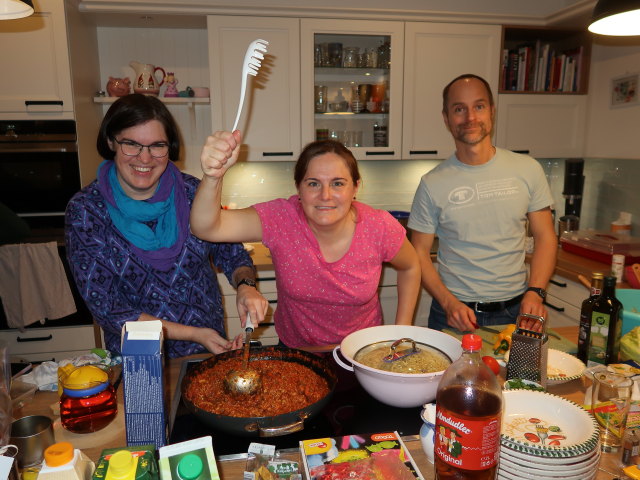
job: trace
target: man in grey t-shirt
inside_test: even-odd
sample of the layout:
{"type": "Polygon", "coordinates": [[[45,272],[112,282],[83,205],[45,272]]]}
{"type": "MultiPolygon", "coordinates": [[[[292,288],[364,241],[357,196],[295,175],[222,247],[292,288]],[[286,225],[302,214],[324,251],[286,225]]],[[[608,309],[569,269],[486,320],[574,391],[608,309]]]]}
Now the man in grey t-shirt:
{"type": "Polygon", "coordinates": [[[419,254],[422,270],[422,284],[433,297],[428,327],[439,329],[450,326],[462,331],[472,330],[481,325],[513,323],[520,312],[547,317],[543,303],[546,286],[554,270],[557,250],[557,242],[550,207],[553,201],[543,170],[535,159],[495,147],[490,143],[495,115],[495,106],[490,88],[485,80],[475,75],[467,74],[456,78],[446,86],[443,92],[443,118],[455,141],[456,153],[422,177],[414,198],[408,225],[412,230],[412,242],[419,254]],[[535,247],[527,276],[524,248],[526,221],[534,237],[535,247]],[[431,260],[430,252],[436,234],[439,240],[438,271],[431,260]]]}

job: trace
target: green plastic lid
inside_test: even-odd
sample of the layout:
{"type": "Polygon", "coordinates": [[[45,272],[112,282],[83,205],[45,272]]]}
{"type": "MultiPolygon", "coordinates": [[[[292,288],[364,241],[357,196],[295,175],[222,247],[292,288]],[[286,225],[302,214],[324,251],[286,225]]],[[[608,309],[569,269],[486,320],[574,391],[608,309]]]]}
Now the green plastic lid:
{"type": "Polygon", "coordinates": [[[201,457],[193,453],[191,453],[186,455],[179,461],[177,469],[178,474],[180,479],[185,480],[196,480],[201,474],[203,470],[203,463],[201,457]]]}

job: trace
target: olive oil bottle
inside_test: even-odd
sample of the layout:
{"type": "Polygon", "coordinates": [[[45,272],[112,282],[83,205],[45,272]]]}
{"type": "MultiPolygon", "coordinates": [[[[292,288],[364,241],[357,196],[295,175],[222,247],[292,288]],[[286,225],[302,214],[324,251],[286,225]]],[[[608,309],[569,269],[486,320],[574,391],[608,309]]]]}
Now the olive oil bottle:
{"type": "Polygon", "coordinates": [[[622,323],[621,315],[623,308],[621,303],[615,296],[616,277],[610,276],[605,276],[603,284],[603,289],[601,295],[595,299],[592,305],[589,350],[588,361],[587,366],[615,363],[619,362],[619,354],[622,323]]]}
{"type": "Polygon", "coordinates": [[[602,273],[593,273],[591,283],[590,296],[583,301],[581,308],[579,329],[578,344],[577,358],[581,360],[583,363],[587,364],[588,360],[590,339],[591,321],[592,310],[594,301],[600,296],[602,290],[604,277],[602,273]]]}

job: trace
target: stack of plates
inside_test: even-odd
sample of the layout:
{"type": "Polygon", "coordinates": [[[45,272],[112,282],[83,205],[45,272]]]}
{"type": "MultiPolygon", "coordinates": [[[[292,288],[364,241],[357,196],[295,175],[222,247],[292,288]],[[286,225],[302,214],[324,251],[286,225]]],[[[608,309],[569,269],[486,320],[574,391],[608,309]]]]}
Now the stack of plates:
{"type": "Polygon", "coordinates": [[[500,461],[497,478],[507,480],[590,480],[595,478],[600,457],[599,428],[591,414],[578,405],[561,397],[544,392],[524,390],[509,390],[503,392],[504,410],[501,433],[500,461]]]}

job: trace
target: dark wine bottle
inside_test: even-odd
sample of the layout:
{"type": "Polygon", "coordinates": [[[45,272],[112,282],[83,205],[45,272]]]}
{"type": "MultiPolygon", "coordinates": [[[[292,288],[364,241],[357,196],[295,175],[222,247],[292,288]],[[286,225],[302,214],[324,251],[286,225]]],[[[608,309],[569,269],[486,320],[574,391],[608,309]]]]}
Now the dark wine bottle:
{"type": "Polygon", "coordinates": [[[621,315],[623,308],[621,303],[615,296],[616,277],[610,276],[605,276],[601,295],[594,300],[592,306],[588,363],[586,364],[590,366],[601,364],[619,363],[619,359],[620,339],[621,335],[622,323],[621,315]]]}
{"type": "Polygon", "coordinates": [[[591,318],[593,302],[600,296],[602,290],[604,277],[602,273],[593,273],[591,283],[590,296],[584,300],[581,307],[579,328],[578,345],[577,358],[581,360],[586,365],[588,361],[591,322],[591,318]]]}

